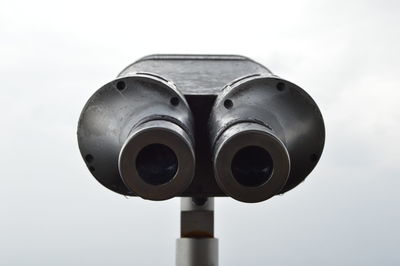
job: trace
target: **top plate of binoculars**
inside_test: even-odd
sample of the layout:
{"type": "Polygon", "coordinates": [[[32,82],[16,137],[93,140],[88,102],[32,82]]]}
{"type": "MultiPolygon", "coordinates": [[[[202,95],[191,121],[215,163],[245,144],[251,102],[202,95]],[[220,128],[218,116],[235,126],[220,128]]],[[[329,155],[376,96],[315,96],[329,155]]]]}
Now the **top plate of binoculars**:
{"type": "Polygon", "coordinates": [[[78,125],[78,141],[81,154],[90,172],[102,185],[115,192],[128,196],[137,196],[151,200],[164,200],[176,197],[209,197],[228,196],[243,202],[260,202],[293,189],[307,177],[317,164],[322,153],[325,140],[324,122],[320,110],[314,101],[302,88],[287,80],[278,77],[262,65],[246,57],[234,55],[152,55],[143,58],[125,68],[116,78],[96,91],[87,102],[81,113],[78,125]]]}

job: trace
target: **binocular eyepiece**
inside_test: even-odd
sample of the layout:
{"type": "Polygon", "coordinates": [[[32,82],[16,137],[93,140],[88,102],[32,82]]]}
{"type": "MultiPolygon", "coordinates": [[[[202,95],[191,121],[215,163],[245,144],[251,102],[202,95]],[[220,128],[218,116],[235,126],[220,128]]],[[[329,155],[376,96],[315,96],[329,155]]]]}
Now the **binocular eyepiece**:
{"type": "Polygon", "coordinates": [[[78,140],[81,153],[90,171],[101,184],[115,192],[129,196],[137,196],[152,200],[163,200],[178,196],[202,197],[229,196],[244,202],[259,202],[292,189],[305,179],[315,166],[323,150],[325,134],[322,116],[316,104],[306,92],[296,85],[273,75],[268,69],[249,59],[241,56],[181,55],[154,55],[143,58],[124,69],[117,78],[99,89],[89,100],[82,111],[78,127],[78,140]]]}

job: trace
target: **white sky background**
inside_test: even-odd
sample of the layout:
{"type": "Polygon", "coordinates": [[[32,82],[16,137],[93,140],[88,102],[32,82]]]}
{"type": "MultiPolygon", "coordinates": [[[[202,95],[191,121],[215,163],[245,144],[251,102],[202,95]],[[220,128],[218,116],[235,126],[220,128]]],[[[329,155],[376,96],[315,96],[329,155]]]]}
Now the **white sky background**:
{"type": "Polygon", "coordinates": [[[174,265],[175,240],[179,234],[179,199],[153,203],[137,198],[127,199],[104,188],[91,176],[80,156],[76,138],[76,127],[82,107],[95,90],[112,79],[128,64],[150,53],[213,53],[240,54],[248,56],[270,68],[274,73],[303,87],[317,102],[325,119],[327,136],[325,149],[321,161],[306,181],[289,193],[258,204],[244,204],[228,198],[216,200],[216,235],[220,240],[220,265],[240,266],[245,265],[400,265],[400,168],[399,164],[400,108],[400,1],[392,1],[222,1],[10,1],[0,0],[0,253],[0,265],[174,265]]]}

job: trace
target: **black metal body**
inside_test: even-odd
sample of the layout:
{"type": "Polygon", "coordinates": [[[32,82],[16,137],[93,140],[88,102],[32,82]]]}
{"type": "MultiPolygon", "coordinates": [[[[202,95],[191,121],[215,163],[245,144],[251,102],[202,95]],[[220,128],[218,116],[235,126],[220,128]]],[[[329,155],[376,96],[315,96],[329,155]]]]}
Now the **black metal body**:
{"type": "Polygon", "coordinates": [[[276,194],[283,193],[293,188],[303,181],[316,165],[322,153],[325,137],[324,125],[321,113],[312,98],[301,88],[272,74],[267,68],[245,57],[226,55],[153,55],[141,59],[124,69],[115,80],[102,87],[93,95],[84,108],[79,121],[78,132],[79,147],[88,167],[96,179],[106,187],[121,194],[132,196],[136,195],[132,187],[140,186],[140,197],[159,200],[175,196],[198,197],[231,196],[243,201],[252,202],[264,200],[276,194]],[[190,165],[189,170],[179,168],[177,175],[185,175],[188,180],[178,182],[173,193],[166,193],[159,197],[155,196],[162,187],[148,188],[139,184],[127,184],[135,174],[120,169],[120,164],[124,164],[123,149],[134,149],[134,144],[127,144],[128,140],[140,135],[141,127],[162,129],[172,136],[166,146],[174,145],[173,152],[178,153],[183,152],[184,156],[177,155],[180,165],[190,165]],[[276,150],[271,152],[274,166],[278,166],[284,170],[274,169],[271,179],[276,175],[277,182],[272,190],[259,190],[253,187],[242,193],[230,193],[231,189],[241,189],[221,174],[214,175],[220,168],[230,174],[230,165],[218,164],[216,158],[226,159],[238,150],[228,148],[237,142],[245,148],[246,140],[253,139],[253,145],[258,146],[257,138],[265,149],[276,150]],[[252,193],[270,193],[266,196],[246,197],[252,193]],[[122,178],[121,175],[131,176],[122,178]]]}

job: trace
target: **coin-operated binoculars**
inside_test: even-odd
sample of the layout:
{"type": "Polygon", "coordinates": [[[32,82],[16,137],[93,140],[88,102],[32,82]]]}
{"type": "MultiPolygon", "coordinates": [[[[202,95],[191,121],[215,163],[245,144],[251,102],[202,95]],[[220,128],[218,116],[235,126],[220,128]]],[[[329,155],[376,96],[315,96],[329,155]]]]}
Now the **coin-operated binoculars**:
{"type": "Polygon", "coordinates": [[[150,200],[165,200],[175,197],[181,197],[181,238],[177,240],[177,265],[218,265],[217,241],[214,237],[213,226],[213,197],[229,196],[239,201],[251,203],[264,201],[276,195],[285,193],[295,187],[305,179],[317,164],[323,150],[325,135],[323,118],[316,104],[310,96],[298,86],[273,74],[265,67],[245,57],[226,55],[153,55],[141,59],[124,69],[116,79],[103,86],[89,99],[80,116],[78,128],[79,148],[89,170],[101,184],[113,191],[128,196],[137,196],[150,200]]]}

